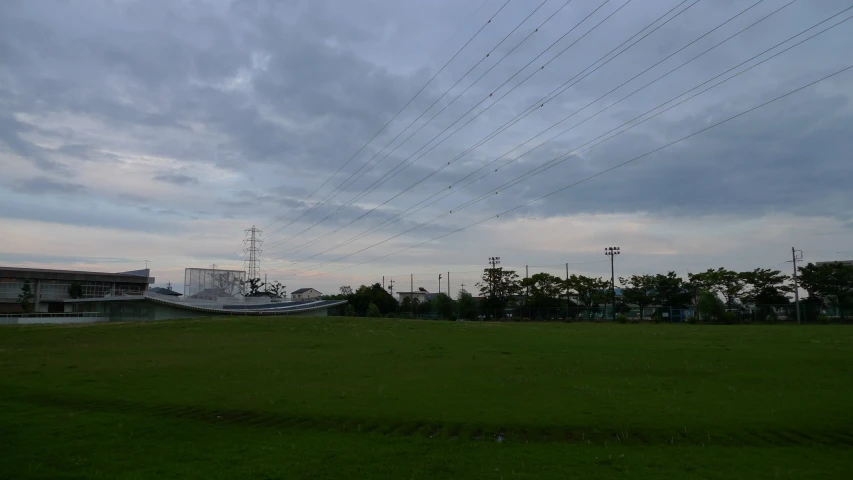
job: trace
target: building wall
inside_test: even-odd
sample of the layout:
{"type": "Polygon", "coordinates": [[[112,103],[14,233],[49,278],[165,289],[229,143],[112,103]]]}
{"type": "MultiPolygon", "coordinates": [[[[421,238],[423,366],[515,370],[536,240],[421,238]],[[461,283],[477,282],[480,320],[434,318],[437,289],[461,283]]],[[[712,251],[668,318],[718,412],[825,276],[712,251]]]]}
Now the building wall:
{"type": "Polygon", "coordinates": [[[296,293],[292,294],[292,300],[304,300],[316,298],[320,298],[322,296],[321,292],[314,289],[308,289],[310,290],[300,293],[296,294],[296,293]]]}

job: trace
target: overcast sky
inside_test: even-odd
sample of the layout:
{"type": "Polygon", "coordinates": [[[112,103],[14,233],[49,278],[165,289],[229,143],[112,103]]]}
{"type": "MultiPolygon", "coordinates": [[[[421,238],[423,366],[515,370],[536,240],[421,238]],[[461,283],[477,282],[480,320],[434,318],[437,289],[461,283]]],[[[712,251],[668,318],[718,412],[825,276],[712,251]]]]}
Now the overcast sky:
{"type": "Polygon", "coordinates": [[[261,270],[293,289],[311,286],[326,292],[392,277],[406,291],[415,272],[415,285],[437,290],[437,272],[451,272],[451,289],[473,284],[489,256],[500,256],[505,266],[564,275],[566,261],[572,273],[610,276],[603,247],[621,246],[616,275],[675,271],[682,275],[712,267],[790,269],[791,246],[804,250],[806,261],[853,257],[853,69],[843,72],[723,124],[593,178],[589,178],[852,65],[853,20],[818,33],[853,14],[850,10],[771,50],[766,50],[851,6],[847,0],[773,0],[518,0],[418,1],[110,0],[85,2],[5,0],[0,15],[0,265],[120,271],[141,268],[148,259],[159,286],[169,280],[180,291],[185,267],[243,268],[243,230],[255,225],[265,231],[261,270]],[[774,57],[769,57],[818,32],[817,36],[774,57]],[[543,199],[538,197],[588,178],[583,182],[543,199]]]}

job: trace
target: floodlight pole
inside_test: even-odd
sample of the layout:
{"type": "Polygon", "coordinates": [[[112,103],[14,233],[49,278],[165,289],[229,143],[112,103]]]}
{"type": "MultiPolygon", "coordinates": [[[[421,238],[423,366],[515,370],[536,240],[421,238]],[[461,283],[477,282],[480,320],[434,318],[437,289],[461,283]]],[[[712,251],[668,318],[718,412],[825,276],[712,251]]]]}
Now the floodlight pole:
{"type": "Polygon", "coordinates": [[[615,321],[615,280],[614,257],[620,254],[620,250],[619,247],[605,247],[605,255],[610,256],[611,266],[611,300],[612,320],[615,321]]]}
{"type": "Polygon", "coordinates": [[[440,295],[441,291],[441,281],[443,277],[442,274],[439,274],[438,277],[438,292],[440,295]]]}
{"type": "Polygon", "coordinates": [[[794,249],[796,248],[792,246],[793,277],[795,300],[796,316],[798,324],[802,323],[801,321],[799,299],[797,269],[797,259],[802,260],[802,251],[794,249]]]}

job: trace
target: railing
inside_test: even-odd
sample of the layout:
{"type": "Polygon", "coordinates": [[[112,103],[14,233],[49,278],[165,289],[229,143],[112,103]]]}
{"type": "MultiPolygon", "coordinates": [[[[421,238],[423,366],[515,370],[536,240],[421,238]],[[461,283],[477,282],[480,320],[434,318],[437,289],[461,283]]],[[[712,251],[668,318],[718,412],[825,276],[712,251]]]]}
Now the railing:
{"type": "Polygon", "coordinates": [[[39,318],[62,317],[72,318],[87,317],[103,317],[106,315],[101,312],[70,312],[66,313],[29,313],[7,314],[0,314],[0,318],[39,318]]]}

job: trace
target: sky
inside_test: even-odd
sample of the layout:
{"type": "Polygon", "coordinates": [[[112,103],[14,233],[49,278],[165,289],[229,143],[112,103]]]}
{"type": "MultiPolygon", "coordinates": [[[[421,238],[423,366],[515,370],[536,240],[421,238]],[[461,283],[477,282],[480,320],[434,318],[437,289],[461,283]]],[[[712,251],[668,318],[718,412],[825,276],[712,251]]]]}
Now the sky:
{"type": "Polygon", "coordinates": [[[615,276],[673,271],[681,275],[710,268],[790,270],[791,247],[802,249],[805,262],[853,258],[853,105],[853,59],[849,54],[853,30],[849,1],[786,0],[436,0],[428,2],[297,0],[94,0],[86,2],[6,0],[0,20],[0,265],[124,272],[149,265],[158,284],[182,289],[185,267],[243,270],[245,230],[255,226],[262,230],[261,272],[292,290],[306,286],[333,294],[339,287],[394,280],[396,292],[421,287],[445,291],[473,287],[490,256],[500,256],[503,267],[524,271],[611,276],[604,246],[620,246],[615,276]]]}

